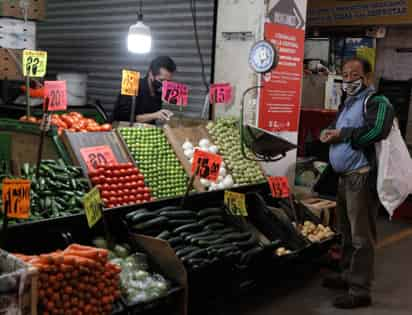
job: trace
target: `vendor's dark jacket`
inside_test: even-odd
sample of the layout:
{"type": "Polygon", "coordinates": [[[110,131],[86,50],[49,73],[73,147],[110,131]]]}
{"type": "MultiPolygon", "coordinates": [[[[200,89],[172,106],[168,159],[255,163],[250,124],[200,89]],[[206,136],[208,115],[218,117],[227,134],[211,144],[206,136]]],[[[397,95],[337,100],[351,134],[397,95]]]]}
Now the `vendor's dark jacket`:
{"type": "MultiPolygon", "coordinates": [[[[160,110],[162,106],[161,93],[154,92],[152,96],[147,77],[140,79],[138,96],[136,98],[136,108],[133,116],[134,118],[138,115],[152,113],[156,112],[160,110]]],[[[119,94],[116,101],[111,119],[111,121],[130,121],[132,105],[132,96],[123,95],[119,94]]]]}

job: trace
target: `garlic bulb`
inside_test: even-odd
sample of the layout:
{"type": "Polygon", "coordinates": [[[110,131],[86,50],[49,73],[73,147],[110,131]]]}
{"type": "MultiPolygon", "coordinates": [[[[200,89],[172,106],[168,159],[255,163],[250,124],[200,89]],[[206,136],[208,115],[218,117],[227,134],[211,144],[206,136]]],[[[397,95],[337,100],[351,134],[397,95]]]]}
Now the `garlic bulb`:
{"type": "Polygon", "coordinates": [[[193,150],[193,144],[187,139],[186,139],[182,146],[182,149],[185,150],[193,150]]]}

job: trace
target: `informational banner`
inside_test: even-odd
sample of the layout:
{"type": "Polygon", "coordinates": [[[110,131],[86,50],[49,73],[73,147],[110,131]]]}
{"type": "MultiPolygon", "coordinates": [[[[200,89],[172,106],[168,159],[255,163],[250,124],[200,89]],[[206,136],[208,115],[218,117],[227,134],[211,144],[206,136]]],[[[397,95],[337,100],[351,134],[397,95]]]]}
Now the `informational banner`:
{"type": "Polygon", "coordinates": [[[373,25],[412,24],[412,0],[374,0],[352,1],[330,0],[311,0],[308,9],[308,26],[319,26],[323,25],[328,26],[373,25]]]}
{"type": "Polygon", "coordinates": [[[301,85],[303,74],[304,40],[304,30],[277,24],[265,23],[265,39],[271,42],[275,45],[279,55],[279,64],[270,72],[264,75],[262,79],[262,88],[260,96],[258,127],[271,132],[296,132],[298,128],[301,99],[301,85]]]}

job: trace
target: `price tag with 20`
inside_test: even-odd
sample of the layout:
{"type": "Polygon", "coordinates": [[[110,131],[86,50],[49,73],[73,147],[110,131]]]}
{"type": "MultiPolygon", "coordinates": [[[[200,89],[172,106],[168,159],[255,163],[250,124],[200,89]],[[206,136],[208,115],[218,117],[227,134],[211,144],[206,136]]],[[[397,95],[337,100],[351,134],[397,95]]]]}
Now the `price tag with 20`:
{"type": "Polygon", "coordinates": [[[23,70],[23,75],[31,77],[44,77],[46,73],[47,63],[47,52],[45,51],[23,50],[23,60],[22,64],[23,70]]]}
{"type": "Polygon", "coordinates": [[[162,100],[167,103],[170,104],[180,106],[187,106],[188,104],[188,92],[189,90],[187,86],[181,83],[179,83],[168,81],[164,81],[162,87],[162,100]]]}
{"type": "Polygon", "coordinates": [[[272,197],[277,198],[288,198],[290,194],[290,190],[287,177],[269,177],[268,180],[272,195],[272,197]]]}
{"type": "Polygon", "coordinates": [[[92,228],[102,217],[102,203],[99,191],[97,187],[95,187],[87,194],[83,197],[83,202],[85,210],[85,212],[89,227],[92,228]]]}
{"type": "Polygon", "coordinates": [[[202,178],[208,179],[208,180],[216,182],[219,176],[219,172],[222,162],[222,156],[197,149],[196,149],[194,153],[192,167],[192,173],[194,173],[197,169],[199,167],[198,175],[202,178]]]}
{"type": "Polygon", "coordinates": [[[45,81],[44,86],[44,104],[48,104],[47,111],[65,111],[67,108],[67,100],[66,81],[45,81]]]}
{"type": "Polygon", "coordinates": [[[30,215],[30,189],[31,183],[29,180],[15,179],[4,179],[2,186],[2,192],[3,212],[6,213],[9,218],[24,219],[28,219],[30,215]]]}
{"type": "Polygon", "coordinates": [[[121,93],[122,95],[135,96],[138,94],[139,88],[140,73],[135,71],[126,70],[122,70],[122,84],[121,93]]]}
{"type": "Polygon", "coordinates": [[[224,202],[226,206],[233,215],[240,216],[248,216],[246,205],[246,201],[245,194],[228,191],[225,191],[224,196],[224,202]]]}
{"type": "Polygon", "coordinates": [[[91,171],[96,170],[100,165],[113,164],[117,164],[117,161],[110,147],[106,145],[102,146],[90,147],[80,149],[80,153],[90,172],[91,171]]]}

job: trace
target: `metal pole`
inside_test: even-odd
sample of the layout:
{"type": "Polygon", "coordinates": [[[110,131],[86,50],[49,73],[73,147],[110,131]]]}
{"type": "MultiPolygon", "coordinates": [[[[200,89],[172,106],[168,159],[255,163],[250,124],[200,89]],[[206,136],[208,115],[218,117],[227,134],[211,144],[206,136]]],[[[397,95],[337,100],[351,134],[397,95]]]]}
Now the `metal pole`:
{"type": "Polygon", "coordinates": [[[131,128],[134,124],[136,117],[135,118],[136,104],[136,96],[132,96],[132,105],[130,117],[130,126],[131,128]]]}

